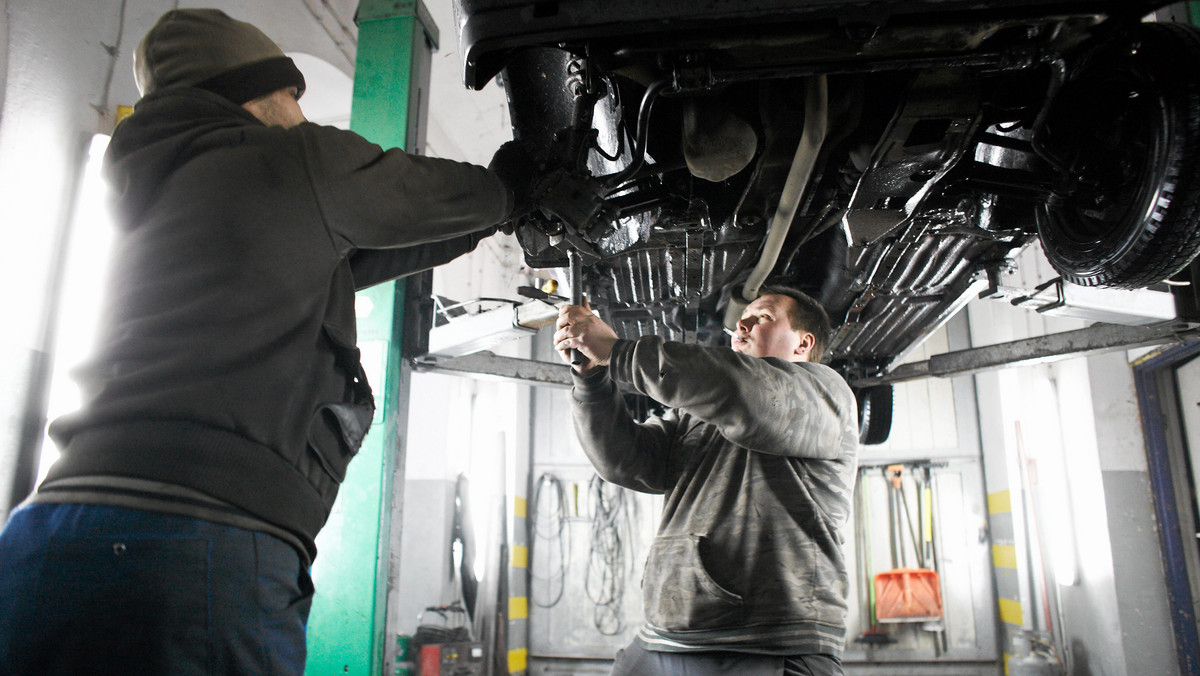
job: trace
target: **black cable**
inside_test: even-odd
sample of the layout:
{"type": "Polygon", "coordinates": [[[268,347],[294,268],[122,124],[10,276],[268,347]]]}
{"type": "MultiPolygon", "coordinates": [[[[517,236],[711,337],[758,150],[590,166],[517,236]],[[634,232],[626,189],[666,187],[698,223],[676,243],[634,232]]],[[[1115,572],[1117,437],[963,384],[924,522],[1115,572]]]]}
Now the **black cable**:
{"type": "Polygon", "coordinates": [[[421,617],[418,618],[418,626],[412,640],[415,649],[419,654],[420,646],[451,643],[459,643],[470,642],[472,638],[470,629],[466,624],[467,611],[458,601],[445,606],[426,607],[425,612],[432,612],[440,615],[444,624],[450,621],[450,614],[455,614],[463,624],[455,627],[421,624],[421,617]]]}
{"type": "Polygon", "coordinates": [[[616,123],[615,134],[617,138],[617,147],[614,154],[610,155],[600,146],[598,140],[593,140],[592,147],[600,156],[611,162],[615,162],[624,154],[625,138],[628,133],[627,126],[625,122],[624,111],[620,97],[620,91],[607,76],[602,78],[613,97],[613,108],[618,112],[619,117],[616,123]]]}
{"type": "Polygon", "coordinates": [[[615,192],[639,170],[644,162],[648,143],[649,123],[650,115],[655,101],[663,89],[671,84],[666,79],[653,82],[648,86],[643,96],[639,109],[637,124],[637,136],[632,151],[631,161],[629,165],[615,174],[610,175],[603,178],[609,189],[609,194],[615,192]]]}
{"type": "MultiPolygon", "coordinates": [[[[537,585],[530,583],[530,596],[537,607],[549,608],[558,604],[564,595],[570,556],[570,533],[566,497],[561,481],[550,473],[545,473],[539,478],[534,494],[531,523],[533,531],[530,547],[530,576],[532,582],[546,582],[547,594],[551,594],[557,579],[557,592],[549,602],[539,601],[536,594],[537,585]],[[556,543],[559,559],[557,571],[551,568],[545,577],[537,574],[538,562],[537,552],[542,548],[537,544],[543,540],[552,546],[556,543]],[[545,499],[551,503],[551,510],[544,510],[542,489],[547,487],[554,492],[545,499]]],[[[547,567],[550,562],[550,553],[547,553],[547,567]]]]}
{"type": "Polygon", "coordinates": [[[601,634],[610,636],[618,634],[623,630],[622,611],[627,573],[627,555],[622,531],[629,532],[631,523],[624,490],[614,486],[615,491],[605,491],[606,483],[598,476],[594,476],[589,484],[592,509],[592,524],[588,566],[585,576],[585,591],[588,597],[596,606],[593,618],[594,625],[601,634]],[[599,576],[598,589],[593,588],[593,572],[599,576]]]}

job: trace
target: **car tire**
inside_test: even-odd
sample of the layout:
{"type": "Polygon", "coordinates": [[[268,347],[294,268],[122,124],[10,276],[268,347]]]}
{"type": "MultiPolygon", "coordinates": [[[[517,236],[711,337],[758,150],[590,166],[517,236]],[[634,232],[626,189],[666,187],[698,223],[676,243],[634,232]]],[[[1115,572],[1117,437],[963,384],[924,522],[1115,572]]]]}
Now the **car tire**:
{"type": "Polygon", "coordinates": [[[894,393],[892,385],[887,384],[869,387],[856,391],[859,421],[859,443],[865,445],[876,445],[884,443],[889,437],[892,423],[894,404],[894,393]]]}
{"type": "Polygon", "coordinates": [[[1146,23],[1138,25],[1122,38],[1097,43],[1075,61],[1038,134],[1038,141],[1060,172],[1053,196],[1037,208],[1037,228],[1046,257],[1065,280],[1079,285],[1139,288],[1157,283],[1184,269],[1200,249],[1200,98],[1200,32],[1190,25],[1146,23]]]}

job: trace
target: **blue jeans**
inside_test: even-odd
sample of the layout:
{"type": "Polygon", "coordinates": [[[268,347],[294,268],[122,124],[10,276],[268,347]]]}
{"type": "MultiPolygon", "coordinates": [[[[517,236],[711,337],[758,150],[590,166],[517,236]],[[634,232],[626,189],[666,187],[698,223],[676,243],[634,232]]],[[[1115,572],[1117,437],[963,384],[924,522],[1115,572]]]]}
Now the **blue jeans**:
{"type": "Polygon", "coordinates": [[[206,521],[123,508],[74,504],[36,504],[15,510],[0,537],[0,675],[158,674],[303,674],[306,653],[305,627],[313,593],[310,575],[296,551],[277,537],[206,521]]]}
{"type": "Polygon", "coordinates": [[[840,659],[831,655],[810,655],[787,657],[778,657],[722,652],[680,653],[655,652],[644,649],[638,640],[634,639],[628,646],[618,652],[609,676],[843,676],[843,670],[840,659]]]}

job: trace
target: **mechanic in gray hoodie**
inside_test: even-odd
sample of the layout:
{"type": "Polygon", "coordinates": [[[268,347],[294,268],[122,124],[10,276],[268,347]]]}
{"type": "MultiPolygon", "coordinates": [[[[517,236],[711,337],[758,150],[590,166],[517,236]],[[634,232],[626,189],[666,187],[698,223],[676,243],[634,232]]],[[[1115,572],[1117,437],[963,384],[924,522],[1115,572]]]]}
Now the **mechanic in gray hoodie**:
{"type": "Polygon", "coordinates": [[[654,335],[623,341],[586,305],[562,307],[554,344],[564,356],[574,347],[588,360],[576,368],[571,401],[575,431],[601,478],[632,490],[665,495],[657,536],[647,559],[642,585],[646,621],[634,641],[617,655],[613,676],[737,674],[741,676],[842,674],[848,576],[842,549],[856,471],[858,436],[855,398],[845,380],[819,361],[830,335],[830,323],[820,305],[803,293],[784,287],[768,287],[745,309],[729,349],[668,342],[654,335]],[[620,390],[639,392],[671,408],[641,423],[630,417],[620,390]]]}
{"type": "Polygon", "coordinates": [[[143,97],[115,132],[104,161],[119,226],[104,318],[94,358],[78,371],[84,405],[50,426],[62,455],[36,493],[14,513],[0,538],[0,674],[197,673],[302,674],[305,661],[305,628],[313,591],[308,571],[340,483],[374,416],[375,404],[356,349],[355,290],[450,261],[498,230],[525,189],[519,149],[505,145],[492,162],[499,170],[383,149],[351,132],[306,122],[298,104],[305,79],[281,49],[258,29],[215,10],[175,10],[162,16],[135,51],[135,76],[143,97]]]}

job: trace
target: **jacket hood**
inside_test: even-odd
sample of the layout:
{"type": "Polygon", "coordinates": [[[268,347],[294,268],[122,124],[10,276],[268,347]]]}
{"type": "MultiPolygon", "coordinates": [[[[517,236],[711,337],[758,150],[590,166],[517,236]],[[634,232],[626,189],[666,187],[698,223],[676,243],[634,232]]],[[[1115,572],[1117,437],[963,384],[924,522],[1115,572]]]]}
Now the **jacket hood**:
{"type": "Polygon", "coordinates": [[[119,124],[106,151],[103,170],[111,191],[118,229],[134,229],[144,208],[150,205],[173,170],[185,164],[188,158],[214,144],[230,144],[248,129],[265,125],[241,107],[214,93],[189,87],[173,87],[145,96],[135,107],[135,112],[119,124]]]}

